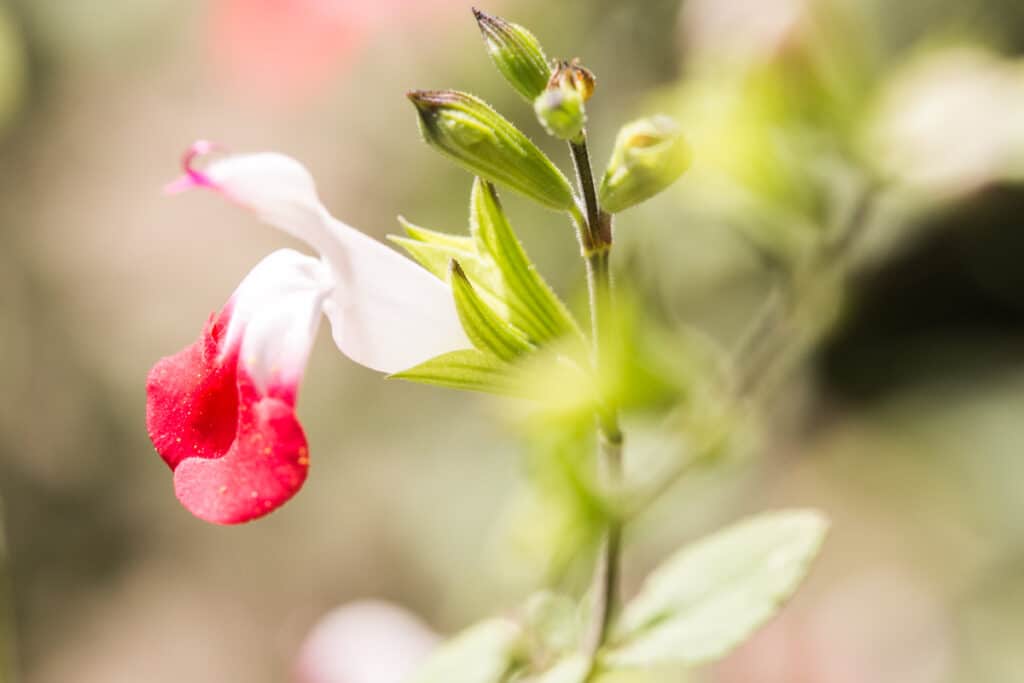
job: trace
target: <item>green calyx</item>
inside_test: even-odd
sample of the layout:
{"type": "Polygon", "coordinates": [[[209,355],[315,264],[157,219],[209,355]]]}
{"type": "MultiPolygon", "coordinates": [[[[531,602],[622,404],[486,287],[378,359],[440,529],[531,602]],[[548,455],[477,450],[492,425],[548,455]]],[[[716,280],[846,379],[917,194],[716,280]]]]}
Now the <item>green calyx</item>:
{"type": "Polygon", "coordinates": [[[640,119],[623,126],[618,135],[613,153],[600,185],[599,196],[602,207],[610,213],[617,213],[649,199],[670,186],[691,164],[690,148],[674,120],[667,116],[659,115],[653,117],[640,119]]]}
{"type": "Polygon", "coordinates": [[[534,109],[539,121],[552,136],[565,140],[571,140],[578,137],[586,124],[586,116],[583,97],[580,92],[571,87],[557,86],[544,91],[534,102],[534,109]]]}
{"type": "Polygon", "coordinates": [[[530,102],[541,94],[546,87],[551,74],[548,60],[539,42],[533,34],[523,27],[474,8],[473,12],[486,44],[488,53],[494,64],[513,88],[530,102]]]}
{"type": "Polygon", "coordinates": [[[544,153],[524,134],[479,98],[459,91],[445,90],[441,91],[412,91],[406,94],[416,107],[424,140],[472,173],[492,182],[505,186],[553,210],[566,211],[575,206],[570,183],[544,153]]]}

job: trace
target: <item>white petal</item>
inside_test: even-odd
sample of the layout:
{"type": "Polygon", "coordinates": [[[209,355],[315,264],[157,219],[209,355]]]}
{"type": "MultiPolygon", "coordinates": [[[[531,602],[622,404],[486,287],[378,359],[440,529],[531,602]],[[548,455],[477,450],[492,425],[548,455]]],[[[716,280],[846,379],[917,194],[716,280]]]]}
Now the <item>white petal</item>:
{"type": "Polygon", "coordinates": [[[448,286],[412,261],[331,216],[319,200],[312,177],[299,162],[275,152],[227,157],[210,165],[203,173],[208,184],[235,202],[255,212],[263,220],[304,241],[320,253],[333,272],[335,288],[323,307],[331,323],[334,340],[342,352],[362,365],[387,373],[403,370],[443,353],[472,347],[461,327],[448,286]]]}
{"type": "Polygon", "coordinates": [[[283,249],[274,252],[263,259],[248,273],[229,301],[230,317],[223,347],[227,351],[241,344],[239,362],[262,392],[281,391],[293,392],[302,376],[322,315],[323,303],[332,285],[331,274],[321,261],[290,249],[283,249]]]}

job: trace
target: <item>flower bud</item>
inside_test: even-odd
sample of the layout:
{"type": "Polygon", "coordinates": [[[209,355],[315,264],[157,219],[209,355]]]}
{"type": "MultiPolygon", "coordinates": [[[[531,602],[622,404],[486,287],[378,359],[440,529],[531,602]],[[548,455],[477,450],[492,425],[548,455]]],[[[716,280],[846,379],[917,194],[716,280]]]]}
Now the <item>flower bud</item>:
{"type": "Polygon", "coordinates": [[[626,125],[619,131],[614,151],[601,182],[599,191],[601,207],[611,213],[617,213],[645,201],[667,188],[688,168],[691,161],[691,151],[674,120],[663,115],[636,120],[626,125]]]}
{"type": "Polygon", "coordinates": [[[575,205],[570,183],[541,150],[520,131],[480,99],[457,91],[412,91],[407,94],[418,110],[421,132],[426,142],[454,160],[470,172],[492,182],[505,186],[554,210],[568,210],[575,205]]]}
{"type": "Polygon", "coordinates": [[[525,98],[532,101],[542,93],[546,87],[551,74],[547,59],[539,42],[533,34],[523,27],[474,8],[473,12],[485,41],[488,52],[493,62],[512,87],[525,98]]]}
{"type": "Polygon", "coordinates": [[[558,63],[548,82],[548,89],[556,87],[570,88],[578,92],[584,102],[590,99],[596,86],[596,79],[593,73],[581,64],[577,57],[570,61],[563,60],[558,63]]]}
{"type": "Polygon", "coordinates": [[[539,121],[550,134],[560,139],[569,140],[576,138],[583,129],[586,122],[586,116],[582,96],[577,90],[571,87],[558,86],[546,90],[534,101],[534,109],[539,121]]]}

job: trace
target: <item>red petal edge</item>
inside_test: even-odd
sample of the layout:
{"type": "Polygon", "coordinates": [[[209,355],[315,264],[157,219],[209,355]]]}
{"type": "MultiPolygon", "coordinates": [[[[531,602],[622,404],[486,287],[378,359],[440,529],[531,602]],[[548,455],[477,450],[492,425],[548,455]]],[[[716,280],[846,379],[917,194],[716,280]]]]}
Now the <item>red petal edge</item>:
{"type": "Polygon", "coordinates": [[[147,379],[147,431],[157,451],[174,472],[174,488],[179,501],[198,518],[217,524],[236,524],[256,519],[280,507],[302,487],[308,471],[308,443],[294,412],[294,387],[276,388],[271,397],[259,391],[245,371],[239,368],[237,343],[224,354],[222,344],[230,314],[230,306],[209,319],[199,340],[175,355],[164,358],[153,367],[147,379]]]}

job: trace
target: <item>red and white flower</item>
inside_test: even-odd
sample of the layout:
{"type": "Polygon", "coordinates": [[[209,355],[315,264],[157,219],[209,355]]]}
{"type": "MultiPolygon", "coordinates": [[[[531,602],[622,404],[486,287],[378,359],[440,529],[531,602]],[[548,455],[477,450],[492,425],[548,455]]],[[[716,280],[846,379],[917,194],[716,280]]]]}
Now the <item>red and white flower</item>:
{"type": "Polygon", "coordinates": [[[198,186],[211,189],[270,224],[306,242],[319,254],[318,258],[285,248],[272,253],[253,268],[220,311],[211,316],[196,343],[154,365],[147,380],[147,429],[157,451],[174,472],[175,493],[184,506],[203,520],[223,524],[241,523],[265,515],[291,498],[304,483],[309,463],[308,443],[295,413],[297,391],[322,314],[328,318],[337,348],[356,362],[384,373],[404,370],[443,353],[471,347],[461,327],[448,286],[410,260],[331,216],[320,202],[311,176],[300,163],[284,155],[268,153],[224,157],[200,171],[193,163],[213,146],[200,141],[185,154],[185,175],[167,187],[172,193],[198,186]]]}

